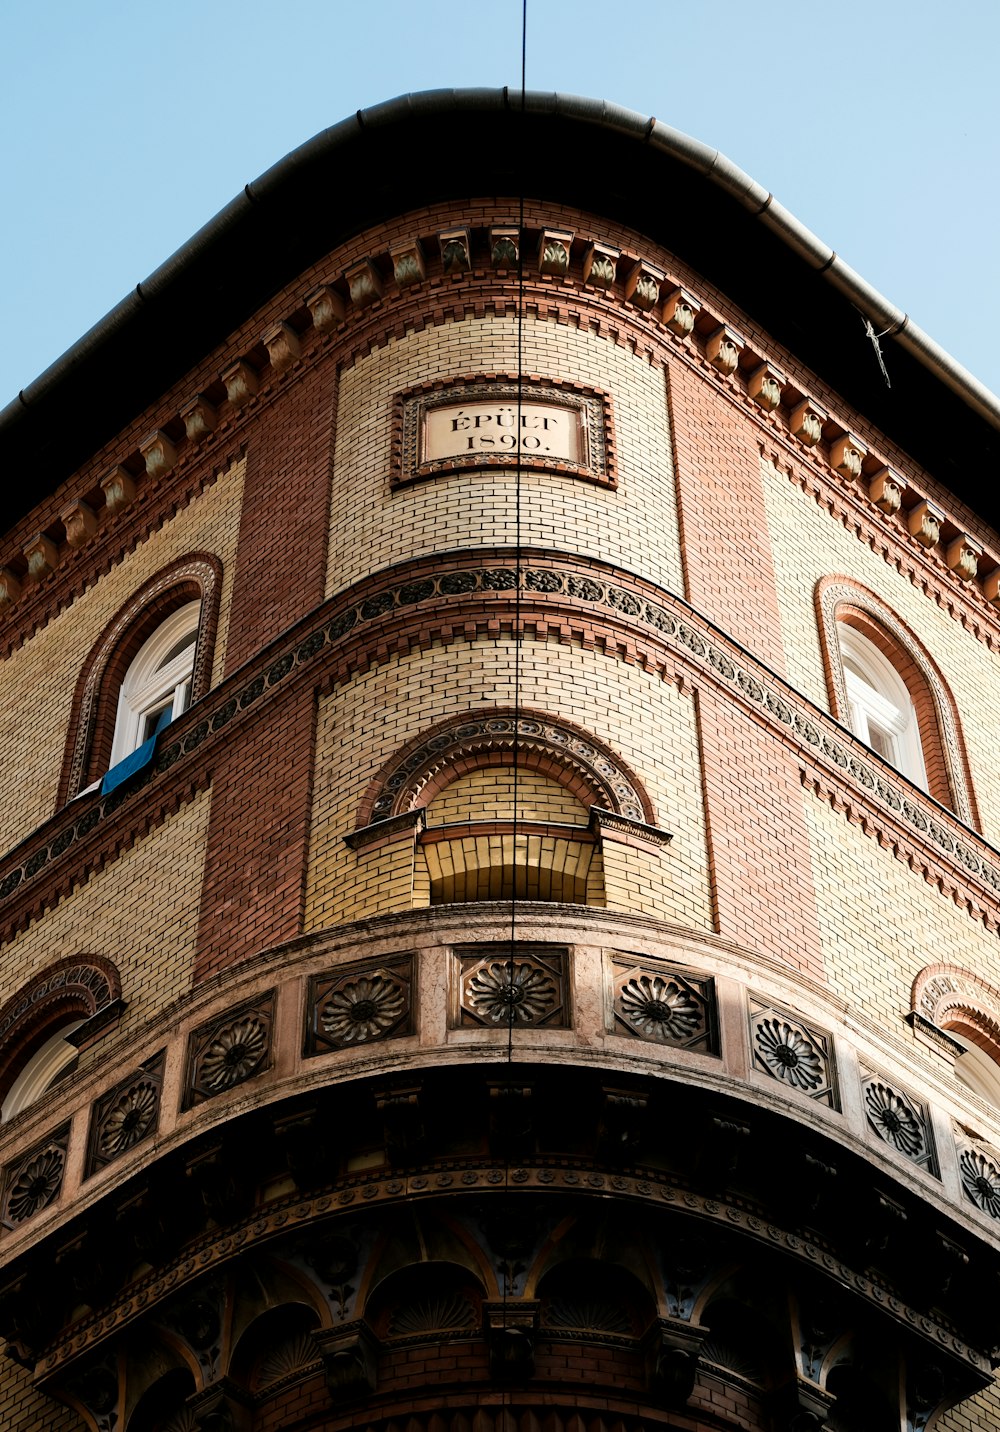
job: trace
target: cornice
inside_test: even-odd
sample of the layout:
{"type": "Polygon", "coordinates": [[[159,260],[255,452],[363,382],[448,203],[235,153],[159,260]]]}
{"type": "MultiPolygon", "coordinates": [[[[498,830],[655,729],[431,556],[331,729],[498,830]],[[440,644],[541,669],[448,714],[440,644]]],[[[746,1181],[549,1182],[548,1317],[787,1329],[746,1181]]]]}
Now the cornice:
{"type": "MultiPolygon", "coordinates": [[[[573,325],[631,349],[651,362],[682,362],[761,428],[763,453],[775,442],[801,466],[791,476],[872,547],[988,645],[1000,645],[1000,556],[984,551],[988,528],[973,539],[960,512],[950,519],[922,474],[909,472],[907,462],[879,455],[879,437],[860,415],[837,411],[836,399],[816,400],[796,357],[765,337],[746,337],[733,327],[733,311],[720,295],[703,295],[685,267],[651,243],[658,265],[629,248],[607,249],[614,279],[598,283],[588,260],[599,243],[585,234],[588,216],[580,214],[580,228],[563,247],[565,263],[525,262],[524,312],[533,319],[573,325]]],[[[432,251],[446,236],[425,235],[410,242],[421,255],[419,279],[402,278],[398,250],[352,240],[317,269],[326,279],[304,297],[302,280],[286,294],[287,312],[260,331],[240,330],[234,348],[214,354],[186,399],[176,386],[168,404],[149,414],[150,433],[135,424],[103,477],[90,468],[70,502],[70,483],[36,539],[0,555],[0,611],[5,601],[21,638],[66,603],[115,558],[105,556],[94,570],[81,557],[105,540],[109,518],[168,490],[163,479],[180,470],[190,485],[199,446],[240,432],[243,448],[252,440],[252,419],[319,364],[332,358],[340,368],[410,331],[473,317],[516,313],[516,273],[489,260],[492,227],[480,225],[462,228],[465,260],[448,270],[432,251]],[[35,592],[46,599],[36,612],[35,592]]],[[[155,504],[139,535],[170,513],[169,499],[155,504]]],[[[545,231],[534,211],[524,239],[545,231]]]]}
{"type": "MultiPolygon", "coordinates": [[[[325,693],[359,673],[406,651],[514,630],[517,570],[512,549],[490,549],[443,554],[392,567],[334,597],[226,680],[167,730],[153,763],[130,784],[63,810],[0,862],[0,902],[6,902],[1,928],[6,938],[105,861],[119,843],[146,829],[211,780],[212,751],[218,739],[233,740],[241,724],[304,684],[325,693]]],[[[643,667],[684,688],[709,687],[795,752],[804,776],[859,816],[862,827],[996,930],[1000,921],[1000,855],[976,833],[880,759],[836,722],[677,597],[636,576],[591,559],[529,549],[521,554],[520,628],[540,640],[556,637],[643,667]]]]}

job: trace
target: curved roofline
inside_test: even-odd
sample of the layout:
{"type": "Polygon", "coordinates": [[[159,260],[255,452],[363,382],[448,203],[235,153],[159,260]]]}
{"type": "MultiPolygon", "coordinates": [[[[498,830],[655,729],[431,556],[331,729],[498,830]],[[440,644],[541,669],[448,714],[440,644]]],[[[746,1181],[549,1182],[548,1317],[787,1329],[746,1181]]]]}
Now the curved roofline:
{"type": "MultiPolygon", "coordinates": [[[[385,153],[384,142],[403,144],[412,134],[443,135],[459,115],[509,159],[511,147],[499,148],[522,118],[533,128],[559,126],[560,135],[578,136],[582,125],[598,131],[605,149],[633,154],[637,145],[662,158],[671,169],[678,164],[714,188],[723,204],[735,204],[778,245],[777,254],[798,260],[910,355],[928,374],[1000,433],[1000,399],[921,330],[908,315],[870,285],[749,175],[718,151],[656,120],[609,102],[556,93],[530,92],[523,98],[505,88],[440,90],[408,94],[357,112],[298,147],[252,182],[0,412],[0,446],[34,414],[49,413],[83,378],[104,376],[100,370],[132,339],[149,338],[146,326],[154,309],[162,329],[174,325],[173,347],[178,363],[184,356],[180,324],[200,285],[203,304],[235,248],[276,225],[278,212],[307,185],[339,164],[362,166],[366,151],[385,153]]],[[[336,242],[371,222],[371,197],[362,184],[336,194],[336,218],[326,226],[336,242]]],[[[591,208],[618,216],[627,205],[621,193],[608,199],[608,180],[596,181],[590,171],[591,208]]],[[[586,180],[579,155],[570,152],[551,176],[556,191],[586,180]]],[[[274,274],[274,291],[289,279],[265,248],[259,266],[274,274]]],[[[431,173],[435,197],[463,197],[462,185],[443,191],[440,173],[431,173]]],[[[526,144],[518,151],[528,177],[539,162],[536,151],[526,144]]],[[[259,294],[248,293],[245,315],[260,302],[259,294]]],[[[201,354],[187,351],[187,367],[201,354]]]]}

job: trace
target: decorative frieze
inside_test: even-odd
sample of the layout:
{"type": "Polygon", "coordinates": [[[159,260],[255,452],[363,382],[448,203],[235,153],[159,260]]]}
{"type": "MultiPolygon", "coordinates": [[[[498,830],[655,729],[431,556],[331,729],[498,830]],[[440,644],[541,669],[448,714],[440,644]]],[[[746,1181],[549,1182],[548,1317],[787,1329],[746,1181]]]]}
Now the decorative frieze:
{"type": "Polygon", "coordinates": [[[3,566],[0,570],[0,607],[14,604],[21,595],[22,587],[20,580],[10,568],[3,566]]]}
{"type": "Polygon", "coordinates": [[[455,951],[458,997],[453,1023],[466,1027],[508,1028],[568,1026],[570,1022],[567,995],[568,953],[565,949],[516,943],[507,947],[497,945],[455,951]]]}
{"type": "Polygon", "coordinates": [[[309,982],[304,1053],[306,1057],[374,1042],[411,1033],[413,1012],[412,1002],[413,968],[412,955],[379,961],[314,975],[309,982]]]}
{"type": "Polygon", "coordinates": [[[417,237],[391,246],[389,252],[393,267],[394,280],[401,289],[423,281],[426,275],[426,266],[422,247],[417,237]]]}
{"type": "Polygon", "coordinates": [[[750,1012],[750,1026],[754,1068],[792,1089],[833,1108],[838,1108],[831,1036],[810,1027],[789,1013],[751,1001],[750,1012]]]}
{"type": "Polygon", "coordinates": [[[100,485],[105,497],[105,505],[109,512],[116,513],[131,504],[134,500],[136,490],[134,480],[125,468],[119,465],[101,480],[100,485]]]}
{"type": "Polygon", "coordinates": [[[625,300],[644,312],[653,309],[659,301],[661,285],[665,278],[665,273],[661,270],[643,260],[639,260],[632,269],[626,281],[625,290],[625,300]]]}
{"type": "Polygon", "coordinates": [[[745,346],[744,340],[734,330],[723,324],[708,337],[706,344],[706,356],[711,364],[720,372],[727,375],[733,374],[738,368],[741,354],[745,346]]]}
{"type": "Polygon", "coordinates": [[[821,440],[824,424],[828,418],[828,412],[812,399],[807,397],[792,407],[789,419],[789,426],[791,433],[807,446],[813,447],[821,440]]]}
{"type": "Polygon", "coordinates": [[[158,1125],[165,1055],[161,1052],[148,1061],[133,1075],[120,1083],[99,1099],[92,1108],[88,1146],[86,1176],[90,1176],[153,1135],[158,1125]]]}
{"type": "Polygon", "coordinates": [[[765,361],[753,370],[748,377],[747,386],[748,395],[760,407],[766,411],[773,411],[780,405],[781,393],[786,381],[785,375],[775,365],[765,361]]]}
{"type": "Polygon", "coordinates": [[[609,1031],[676,1047],[711,1054],[717,1053],[717,1015],[713,979],[686,971],[682,972],[649,962],[638,963],[627,955],[616,953],[611,960],[612,990],[609,1031]]]}
{"type": "Polygon", "coordinates": [[[158,429],[147,436],[139,445],[139,451],[143,458],[147,474],[153,478],[164,475],[172,469],[177,459],[177,449],[164,430],[158,429]]]}
{"type": "Polygon", "coordinates": [[[58,564],[58,547],[45,533],[36,533],[25,545],[23,549],[27,562],[29,576],[38,580],[50,574],[58,564]]]}
{"type": "Polygon", "coordinates": [[[221,379],[225,386],[228,400],[234,407],[239,408],[249,401],[257,393],[259,386],[258,375],[248,362],[241,359],[222,372],[221,379]]]}
{"type": "Polygon", "coordinates": [[[343,321],[345,314],[345,305],[341,294],[329,285],[323,285],[308,295],[306,301],[314,327],[319,330],[328,330],[343,321]]]}
{"type": "Polygon", "coordinates": [[[857,438],[848,433],[844,433],[833,439],[830,445],[830,467],[845,478],[855,481],[860,478],[864,459],[867,454],[867,449],[857,438]]]}
{"type": "Polygon", "coordinates": [[[96,515],[87,503],[78,499],[67,505],[60,513],[68,544],[75,549],[82,547],[97,532],[98,522],[96,515]]]}
{"type": "Polygon", "coordinates": [[[68,1123],[55,1131],[41,1143],[37,1144],[5,1170],[0,1198],[0,1222],[6,1228],[14,1228],[53,1203],[59,1195],[62,1185],[70,1127],[68,1123]]]}
{"type": "Polygon", "coordinates": [[[970,581],[978,575],[978,564],[983,551],[982,547],[966,534],[959,534],[944,549],[945,565],[963,581],[970,581]]]}
{"type": "Polygon", "coordinates": [[[443,271],[447,275],[459,275],[471,270],[471,243],[470,232],[467,226],[443,231],[438,236],[443,271]]]}
{"type": "Polygon", "coordinates": [[[268,352],[269,361],[273,370],[278,373],[288,368],[301,355],[301,346],[299,335],[289,323],[282,321],[274,324],[262,334],[261,340],[268,352]]]}
{"type": "Polygon", "coordinates": [[[538,255],[538,267],[541,274],[563,277],[568,275],[574,232],[547,228],[540,235],[538,255]]]}
{"type": "Polygon", "coordinates": [[[184,424],[186,436],[190,442],[200,442],[214,431],[217,423],[217,415],[215,407],[204,394],[199,394],[181,409],[180,416],[184,424]]]}
{"type": "Polygon", "coordinates": [[[903,494],[906,487],[905,481],[899,474],[889,467],[883,467],[873,477],[868,485],[869,498],[875,506],[888,515],[895,513],[900,509],[903,494]]]}
{"type": "Polygon", "coordinates": [[[189,1107],[222,1093],[269,1068],[272,1036],[274,1005],[273,990],[266,995],[232,1010],[193,1032],[189,1041],[184,1106],[189,1107]]]}
{"type": "Polygon", "coordinates": [[[620,250],[611,246],[594,242],[589,245],[583,258],[583,283],[605,290],[610,289],[615,282],[620,250]]]}
{"type": "Polygon", "coordinates": [[[347,270],[344,277],[348,286],[351,302],[358,308],[367,307],[381,298],[383,291],[382,278],[371,259],[364,259],[347,270]]]}
{"type": "Polygon", "coordinates": [[[517,268],[519,259],[520,231],[516,226],[493,226],[490,231],[490,249],[491,267],[500,270],[513,270],[517,268]]]}
{"type": "Polygon", "coordinates": [[[700,302],[684,288],[678,288],[664,300],[662,317],[666,326],[681,337],[687,337],[694,329],[697,318],[701,310],[700,302]]]}
{"type": "Polygon", "coordinates": [[[918,1166],[936,1175],[937,1166],[928,1111],[923,1103],[896,1086],[875,1075],[864,1075],[862,1084],[865,1115],[869,1126],[879,1139],[918,1166]]]}

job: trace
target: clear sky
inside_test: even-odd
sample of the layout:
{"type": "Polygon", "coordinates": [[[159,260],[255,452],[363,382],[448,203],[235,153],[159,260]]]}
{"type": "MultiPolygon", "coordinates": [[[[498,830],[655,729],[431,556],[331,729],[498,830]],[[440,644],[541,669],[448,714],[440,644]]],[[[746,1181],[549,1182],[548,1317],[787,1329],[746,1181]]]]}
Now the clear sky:
{"type": "MultiPolygon", "coordinates": [[[[10,400],[252,179],[298,144],[356,110],[411,90],[520,83],[520,0],[346,3],[342,0],[174,0],[5,0],[0,55],[0,124],[4,157],[0,207],[0,407],[10,400]]],[[[726,153],[995,392],[1000,390],[1000,297],[996,258],[1000,211],[1000,0],[841,0],[841,4],[769,4],[764,0],[630,0],[528,0],[528,87],[607,98],[665,122],[726,153]]]]}

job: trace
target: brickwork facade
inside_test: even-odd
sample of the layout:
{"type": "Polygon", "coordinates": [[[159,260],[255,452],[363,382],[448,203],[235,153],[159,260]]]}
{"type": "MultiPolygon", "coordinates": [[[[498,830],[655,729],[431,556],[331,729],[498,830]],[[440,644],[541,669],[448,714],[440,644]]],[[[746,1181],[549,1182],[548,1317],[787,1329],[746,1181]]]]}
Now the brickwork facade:
{"type": "MultiPolygon", "coordinates": [[[[697,267],[612,202],[573,207],[558,193],[526,203],[519,234],[516,199],[448,201],[352,218],[246,301],[223,342],[182,341],[165,391],[31,495],[0,549],[0,1322],[11,1359],[0,1381],[1,1425],[113,1432],[364,1428],[440,1432],[829,1432],[986,1432],[1000,1416],[993,1376],[1000,1331],[980,1292],[1000,1270],[1000,1109],[969,1065],[1000,1050],[1000,786],[990,738],[1000,672],[1000,535],[948,480],[838,390],[835,358],[811,363],[771,332],[756,232],[697,267]],[[911,716],[853,668],[838,633],[850,629],[890,665],[912,708],[924,773],[907,768],[899,735],[911,716]],[[129,694],[140,651],[192,599],[201,601],[198,630],[163,651],[150,699],[129,694]],[[135,701],[136,736],[122,763],[119,712],[135,701]]],[[[582,158],[614,125],[578,131],[582,158]]]]}

